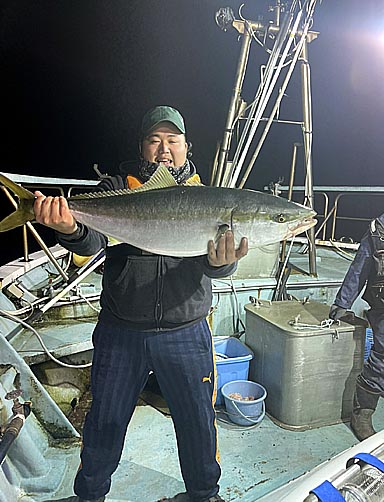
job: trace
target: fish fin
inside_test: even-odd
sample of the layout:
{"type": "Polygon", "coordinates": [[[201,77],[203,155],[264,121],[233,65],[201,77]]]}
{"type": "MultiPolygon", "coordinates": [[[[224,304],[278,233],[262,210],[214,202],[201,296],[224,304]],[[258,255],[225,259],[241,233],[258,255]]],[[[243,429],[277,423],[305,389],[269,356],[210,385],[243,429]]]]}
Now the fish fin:
{"type": "Polygon", "coordinates": [[[17,184],[3,174],[0,174],[0,181],[3,185],[9,189],[16,195],[21,199],[26,199],[35,200],[35,195],[31,192],[18,184],[17,184]]]}
{"type": "Polygon", "coordinates": [[[177,183],[164,164],[160,163],[159,167],[157,168],[155,172],[148,181],[143,184],[142,186],[138,187],[133,190],[135,192],[146,191],[150,190],[170,187],[179,185],[177,183]]]}
{"type": "Polygon", "coordinates": [[[17,210],[0,222],[0,232],[4,232],[23,225],[28,221],[32,221],[35,219],[33,209],[33,203],[36,197],[32,192],[15,183],[10,179],[0,173],[0,181],[3,185],[14,193],[19,199],[19,205],[17,210]]]}
{"type": "Polygon", "coordinates": [[[161,163],[149,180],[142,185],[133,189],[121,189],[110,191],[106,191],[94,192],[76,195],[70,197],[71,200],[75,199],[94,198],[102,198],[111,196],[126,195],[134,193],[170,187],[179,185],[177,183],[166,167],[161,163]]]}

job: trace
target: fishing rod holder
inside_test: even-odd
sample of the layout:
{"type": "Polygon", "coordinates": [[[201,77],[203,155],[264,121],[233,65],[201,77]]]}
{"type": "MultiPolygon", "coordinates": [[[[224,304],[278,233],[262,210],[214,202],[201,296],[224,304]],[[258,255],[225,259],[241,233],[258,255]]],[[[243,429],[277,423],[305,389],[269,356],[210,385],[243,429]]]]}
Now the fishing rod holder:
{"type": "MultiPolygon", "coordinates": [[[[278,0],[276,0],[276,4],[268,6],[268,12],[275,12],[275,19],[264,22],[262,14],[257,21],[244,18],[240,11],[244,5],[243,3],[239,9],[239,19],[236,19],[233,9],[230,7],[222,7],[217,10],[215,14],[215,21],[217,25],[222,31],[227,32],[230,27],[234,28],[241,36],[248,30],[251,32],[252,36],[260,35],[264,40],[269,36],[273,40],[280,30],[280,15],[284,13],[288,10],[288,3],[282,3],[278,0]]],[[[318,37],[319,32],[310,30],[307,34],[306,37],[307,42],[310,43],[318,37]]],[[[291,35],[300,36],[304,33],[300,29],[291,35]]]]}
{"type": "Polygon", "coordinates": [[[235,20],[234,12],[233,12],[232,8],[228,7],[221,7],[215,14],[215,21],[217,25],[222,31],[226,32],[229,27],[233,25],[232,24],[235,20]]]}

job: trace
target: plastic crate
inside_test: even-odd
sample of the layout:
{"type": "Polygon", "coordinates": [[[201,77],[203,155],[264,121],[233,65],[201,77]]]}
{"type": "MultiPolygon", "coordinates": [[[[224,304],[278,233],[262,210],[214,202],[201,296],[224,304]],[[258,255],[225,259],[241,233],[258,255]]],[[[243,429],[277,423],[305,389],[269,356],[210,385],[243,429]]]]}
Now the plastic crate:
{"type": "Polygon", "coordinates": [[[250,360],[253,358],[253,354],[252,350],[239,340],[233,337],[231,338],[214,340],[214,345],[216,356],[217,380],[217,392],[216,405],[224,405],[224,397],[222,396],[221,389],[224,384],[231,381],[240,380],[247,380],[248,378],[250,360]]]}

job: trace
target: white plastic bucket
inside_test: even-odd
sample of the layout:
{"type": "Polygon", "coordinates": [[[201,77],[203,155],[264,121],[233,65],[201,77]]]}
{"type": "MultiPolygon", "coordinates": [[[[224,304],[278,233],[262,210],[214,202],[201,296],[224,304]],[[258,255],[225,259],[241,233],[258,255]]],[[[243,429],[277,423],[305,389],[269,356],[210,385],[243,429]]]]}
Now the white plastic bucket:
{"type": "Polygon", "coordinates": [[[225,403],[226,410],[229,417],[232,422],[241,425],[249,426],[257,424],[261,422],[265,415],[265,405],[264,401],[267,395],[266,389],[258,383],[246,380],[236,380],[224,384],[221,390],[225,403]],[[228,396],[233,393],[237,393],[244,397],[251,396],[255,398],[254,400],[248,401],[236,399],[228,396]]]}

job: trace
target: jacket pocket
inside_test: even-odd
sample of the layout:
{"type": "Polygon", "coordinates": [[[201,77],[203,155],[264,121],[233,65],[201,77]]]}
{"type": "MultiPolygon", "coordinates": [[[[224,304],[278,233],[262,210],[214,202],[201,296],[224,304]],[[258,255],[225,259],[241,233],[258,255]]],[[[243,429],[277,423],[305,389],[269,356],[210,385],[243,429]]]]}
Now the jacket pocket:
{"type": "Polygon", "coordinates": [[[186,323],[205,317],[208,313],[211,303],[211,280],[203,274],[203,270],[199,263],[193,259],[182,259],[166,257],[164,262],[162,299],[163,311],[162,322],[178,325],[186,323]]]}
{"type": "Polygon", "coordinates": [[[103,290],[101,298],[101,305],[110,311],[116,316],[122,319],[132,322],[139,323],[151,321],[154,323],[155,317],[155,310],[157,294],[157,258],[153,256],[115,256],[106,260],[105,264],[103,280],[103,290]]]}

